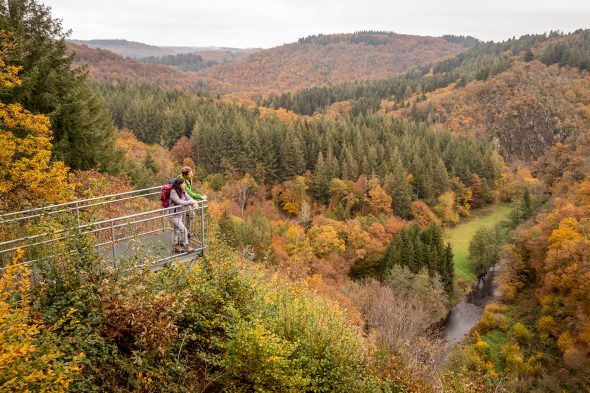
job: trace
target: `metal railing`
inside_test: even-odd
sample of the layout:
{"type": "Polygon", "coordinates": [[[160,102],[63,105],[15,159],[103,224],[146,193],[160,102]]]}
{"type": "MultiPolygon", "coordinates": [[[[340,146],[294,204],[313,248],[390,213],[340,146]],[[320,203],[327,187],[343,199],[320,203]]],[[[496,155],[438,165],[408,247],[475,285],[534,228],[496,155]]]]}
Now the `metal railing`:
{"type": "Polygon", "coordinates": [[[163,262],[194,253],[204,253],[207,245],[206,201],[200,201],[195,205],[184,208],[175,207],[161,208],[159,198],[161,187],[152,187],[144,189],[91,198],[0,215],[0,268],[4,267],[14,259],[18,248],[24,253],[21,263],[28,264],[55,255],[55,246],[76,238],[84,237],[90,241],[102,257],[110,259],[115,263],[117,258],[130,256],[138,246],[151,248],[157,252],[157,263],[163,262]],[[190,236],[190,245],[195,251],[177,253],[172,242],[172,226],[168,218],[181,215],[190,222],[187,229],[190,236]],[[194,218],[189,221],[185,218],[194,211],[194,218]]]}

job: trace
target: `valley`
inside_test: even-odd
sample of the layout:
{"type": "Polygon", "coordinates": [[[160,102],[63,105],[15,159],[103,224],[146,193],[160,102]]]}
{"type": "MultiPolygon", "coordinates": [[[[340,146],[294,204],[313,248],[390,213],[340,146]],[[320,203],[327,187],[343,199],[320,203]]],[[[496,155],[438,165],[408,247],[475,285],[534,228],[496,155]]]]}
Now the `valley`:
{"type": "MultiPolygon", "coordinates": [[[[192,257],[188,239],[182,244],[185,212],[157,216],[157,231],[169,232],[167,250],[183,249],[191,263],[151,269],[159,256],[138,244],[110,260],[96,252],[97,235],[76,233],[53,242],[72,223],[47,213],[31,228],[18,228],[36,234],[3,253],[12,255],[0,265],[0,356],[4,360],[0,391],[171,391],[474,392],[576,392],[590,389],[590,241],[590,30],[554,31],[493,42],[462,35],[423,36],[380,31],[312,35],[272,48],[157,46],[124,40],[72,40],[49,9],[34,0],[10,0],[12,8],[0,7],[0,126],[0,218],[4,246],[13,212],[159,187],[184,199],[186,187],[207,199],[207,218],[202,221],[208,249],[192,257]],[[38,259],[24,263],[21,247],[38,259]]],[[[98,223],[133,213],[140,205],[168,208],[171,196],[154,191],[161,200],[145,198],[90,211],[83,217],[98,223]]]]}

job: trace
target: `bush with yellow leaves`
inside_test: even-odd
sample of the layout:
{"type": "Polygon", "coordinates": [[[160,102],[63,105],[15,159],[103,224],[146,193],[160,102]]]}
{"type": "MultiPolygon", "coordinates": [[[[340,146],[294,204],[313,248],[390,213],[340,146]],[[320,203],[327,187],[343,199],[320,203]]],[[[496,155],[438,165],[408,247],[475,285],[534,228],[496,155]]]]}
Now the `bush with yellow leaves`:
{"type": "Polygon", "coordinates": [[[20,262],[22,255],[18,253],[12,265],[9,265],[0,277],[0,392],[32,391],[59,392],[67,390],[72,381],[74,375],[80,371],[79,365],[84,355],[81,353],[67,360],[59,347],[59,338],[54,332],[67,323],[67,318],[51,326],[45,326],[36,316],[31,306],[30,287],[30,270],[20,262]]]}

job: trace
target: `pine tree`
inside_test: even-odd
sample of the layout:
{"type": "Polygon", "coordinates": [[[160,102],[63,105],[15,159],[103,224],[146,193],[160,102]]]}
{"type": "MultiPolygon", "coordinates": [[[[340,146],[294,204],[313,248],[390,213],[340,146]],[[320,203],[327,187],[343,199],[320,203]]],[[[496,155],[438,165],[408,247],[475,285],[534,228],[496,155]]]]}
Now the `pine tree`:
{"type": "Polygon", "coordinates": [[[67,163],[72,167],[78,169],[89,169],[98,167],[108,172],[115,173],[119,172],[124,153],[114,148],[116,136],[114,126],[106,109],[100,100],[86,84],[82,83],[69,91],[63,99],[63,103],[53,112],[52,121],[56,130],[55,135],[56,144],[54,148],[54,155],[59,159],[67,163]]]}
{"type": "Polygon", "coordinates": [[[452,295],[453,289],[454,275],[455,277],[454,271],[453,252],[450,243],[447,243],[444,253],[442,271],[441,277],[443,285],[448,295],[452,295]]]}
{"type": "Polygon", "coordinates": [[[407,180],[406,171],[402,164],[401,158],[396,148],[392,155],[390,167],[391,168],[384,178],[384,189],[392,198],[392,206],[394,214],[404,218],[410,218],[412,213],[411,212],[412,194],[411,187],[407,180]]]}
{"type": "Polygon", "coordinates": [[[521,217],[522,221],[525,221],[532,217],[533,213],[533,210],[531,202],[530,194],[528,188],[526,188],[524,192],[522,201],[521,202],[521,208],[520,206],[521,213],[521,217]]]}
{"type": "Polygon", "coordinates": [[[312,191],[316,199],[324,203],[327,202],[329,195],[328,193],[330,178],[324,159],[323,153],[320,150],[318,157],[315,168],[312,178],[312,191]]]}
{"type": "Polygon", "coordinates": [[[326,157],[325,166],[326,164],[326,172],[329,179],[330,180],[334,178],[338,178],[340,173],[338,160],[334,154],[334,152],[331,145],[330,145],[327,152],[326,157]]]}

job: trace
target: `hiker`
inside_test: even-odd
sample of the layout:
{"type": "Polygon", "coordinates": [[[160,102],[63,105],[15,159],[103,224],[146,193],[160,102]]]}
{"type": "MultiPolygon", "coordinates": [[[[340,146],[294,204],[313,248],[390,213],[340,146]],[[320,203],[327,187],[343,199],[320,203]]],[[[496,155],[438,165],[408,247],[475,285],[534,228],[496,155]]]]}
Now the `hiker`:
{"type": "Polygon", "coordinates": [[[198,202],[191,198],[185,190],[185,180],[181,178],[176,178],[170,190],[169,207],[177,207],[169,211],[169,218],[174,228],[173,236],[174,252],[193,252],[194,248],[190,247],[188,240],[188,231],[183,222],[183,217],[186,209],[191,207],[198,202]]]}
{"type": "MultiPolygon", "coordinates": [[[[184,166],[181,170],[181,175],[178,177],[185,180],[185,191],[192,199],[197,200],[207,200],[206,196],[202,195],[197,192],[192,190],[192,183],[194,175],[192,169],[188,166],[184,166]]],[[[193,209],[187,209],[185,216],[185,223],[188,233],[188,237],[191,237],[191,228],[192,223],[196,217],[196,211],[193,209]]]]}

